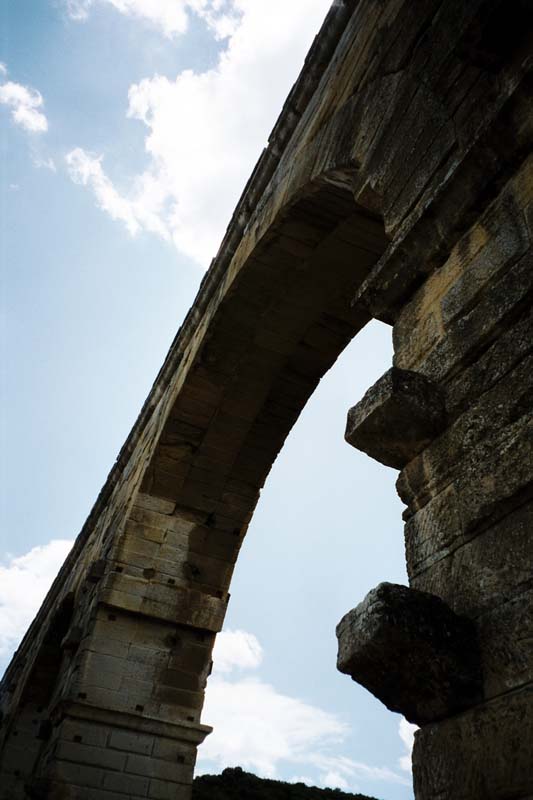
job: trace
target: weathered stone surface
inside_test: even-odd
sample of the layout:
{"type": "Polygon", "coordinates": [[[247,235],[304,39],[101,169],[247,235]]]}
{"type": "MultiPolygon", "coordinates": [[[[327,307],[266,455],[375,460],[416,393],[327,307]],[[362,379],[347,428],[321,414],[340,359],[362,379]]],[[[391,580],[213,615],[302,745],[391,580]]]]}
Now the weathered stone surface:
{"type": "Polygon", "coordinates": [[[533,206],[532,3],[497,0],[338,0],[332,8],[230,222],[227,233],[146,402],[73,549],[0,685],[0,800],[26,800],[26,786],[50,800],[188,799],[197,746],[208,731],[199,721],[215,635],[223,623],[232,571],[264,482],[293,424],[321,379],[353,337],[373,316],[394,325],[395,368],[358,408],[350,439],[375,457],[402,470],[397,486],[405,505],[408,569],[412,584],[439,596],[377,617],[365,656],[393,708],[399,701],[412,719],[440,719],[417,734],[415,774],[417,800],[523,800],[533,797],[530,702],[526,703],[533,673],[529,504],[533,496],[531,336],[533,206]],[[476,653],[479,646],[487,703],[477,693],[476,653]],[[460,630],[473,632],[459,653],[460,630]],[[472,619],[459,621],[441,601],[472,619]]]}
{"type": "Polygon", "coordinates": [[[364,601],[342,619],[337,628],[339,647],[337,666],[339,670],[367,688],[390,709],[401,713],[410,721],[420,725],[447,717],[481,700],[481,668],[475,629],[470,621],[457,615],[438,597],[402,586],[383,582],[368,594],[364,601]]]}
{"type": "Polygon", "coordinates": [[[533,689],[529,686],[520,691],[504,696],[440,723],[422,728],[416,735],[413,756],[413,769],[415,796],[424,800],[518,800],[528,800],[531,796],[532,745],[533,739],[533,689]]]}
{"type": "Polygon", "coordinates": [[[456,517],[457,510],[453,496],[448,491],[420,510],[406,525],[406,543],[408,548],[411,585],[415,588],[438,595],[458,613],[474,618],[501,605],[533,584],[530,560],[533,549],[533,506],[531,502],[523,504],[487,529],[473,537],[465,537],[456,517]]]}
{"type": "Polygon", "coordinates": [[[444,429],[446,418],[445,401],[440,388],[422,375],[393,367],[369,389],[361,401],[348,412],[345,438],[348,443],[386,465],[399,469],[403,467],[422,451],[444,429]]]}
{"type": "MultiPolygon", "coordinates": [[[[511,599],[505,600],[503,594],[501,603],[496,607],[482,614],[476,622],[482,653],[482,662],[485,692],[488,698],[498,697],[524,686],[531,686],[533,682],[533,582],[530,578],[529,585],[522,591],[516,591],[511,599]]],[[[530,560],[531,549],[528,558],[530,560]]]]}

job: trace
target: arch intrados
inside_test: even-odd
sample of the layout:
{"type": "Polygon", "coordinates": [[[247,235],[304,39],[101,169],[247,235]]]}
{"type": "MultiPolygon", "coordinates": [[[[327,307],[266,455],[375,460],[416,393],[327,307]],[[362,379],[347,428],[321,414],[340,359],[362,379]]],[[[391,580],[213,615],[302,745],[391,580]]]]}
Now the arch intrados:
{"type": "MultiPolygon", "coordinates": [[[[202,343],[173,404],[141,486],[141,493],[176,503],[176,513],[196,520],[200,529],[206,526],[233,535],[234,562],[266,477],[287,436],[319,381],[359,330],[369,321],[369,316],[351,306],[352,297],[388,244],[381,218],[356,203],[348,186],[351,176],[335,173],[331,180],[316,180],[279,214],[276,222],[267,230],[219,301],[206,327],[202,343]]],[[[231,570],[209,570],[209,580],[199,567],[198,575],[189,575],[187,583],[218,596],[227,591],[231,570]]],[[[194,534],[189,535],[189,547],[194,561],[194,534]]]]}

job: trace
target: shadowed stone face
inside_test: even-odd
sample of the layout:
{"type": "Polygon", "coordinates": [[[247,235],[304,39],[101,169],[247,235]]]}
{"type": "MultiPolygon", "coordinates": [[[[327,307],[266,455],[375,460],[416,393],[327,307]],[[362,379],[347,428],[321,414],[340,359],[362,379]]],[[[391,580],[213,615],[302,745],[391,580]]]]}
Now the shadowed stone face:
{"type": "Polygon", "coordinates": [[[418,800],[533,800],[533,587],[531,570],[533,494],[533,316],[533,189],[531,57],[533,50],[532,0],[389,0],[335,0],[234,214],[222,245],[90,516],[0,686],[0,800],[109,800],[116,797],[189,800],[197,747],[211,729],[199,722],[214,640],[223,623],[234,565],[265,480],[293,424],[320,380],[352,338],[373,317],[393,325],[394,365],[349,413],[346,441],[386,465],[402,470],[396,487],[405,505],[407,570],[413,589],[383,583],[338,625],[339,666],[393,709],[420,725],[413,754],[414,790],[418,800]]]}
{"type": "Polygon", "coordinates": [[[445,405],[442,392],[438,386],[422,375],[393,367],[384,374],[367,392],[361,401],[348,412],[345,438],[348,443],[386,465],[398,469],[402,468],[417,455],[444,429],[446,420],[445,405]]]}
{"type": "Polygon", "coordinates": [[[338,669],[369,690],[390,709],[401,713],[411,722],[421,725],[441,719],[481,701],[481,672],[475,628],[472,622],[457,615],[438,597],[399,585],[383,583],[368,594],[365,600],[343,618],[337,627],[337,635],[339,642],[338,669]]]}

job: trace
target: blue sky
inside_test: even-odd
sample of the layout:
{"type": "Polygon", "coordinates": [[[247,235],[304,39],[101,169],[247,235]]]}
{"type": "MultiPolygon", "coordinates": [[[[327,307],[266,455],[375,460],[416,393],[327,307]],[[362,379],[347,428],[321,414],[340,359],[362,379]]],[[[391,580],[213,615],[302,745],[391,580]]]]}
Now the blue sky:
{"type": "MultiPolygon", "coordinates": [[[[192,0],[4,0],[0,6],[0,254],[1,280],[2,470],[0,562],[0,669],[4,667],[90,508],[136,416],[222,236],[232,210],[330,3],[325,0],[192,0]]],[[[391,364],[391,329],[374,322],[358,336],[320,385],[294,429],[268,480],[236,570],[225,631],[218,646],[218,667],[209,684],[204,721],[217,727],[200,753],[199,769],[215,772],[235,762],[259,774],[363,791],[386,800],[413,798],[405,762],[409,732],[376,699],[335,671],[335,624],[381,579],[405,583],[401,506],[394,489],[396,474],[349,448],[342,440],[346,411],[391,364]]]]}

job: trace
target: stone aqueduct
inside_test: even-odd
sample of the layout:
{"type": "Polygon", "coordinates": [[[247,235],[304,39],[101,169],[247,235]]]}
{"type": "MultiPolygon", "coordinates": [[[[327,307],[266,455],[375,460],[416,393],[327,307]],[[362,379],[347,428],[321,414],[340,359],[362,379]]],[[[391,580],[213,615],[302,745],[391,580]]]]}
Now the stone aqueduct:
{"type": "Polygon", "coordinates": [[[339,624],[339,667],[420,726],[414,749],[414,785],[418,800],[530,800],[533,796],[533,461],[532,430],[533,160],[532,65],[533,4],[527,0],[335,0],[238,205],[221,246],[134,427],[72,551],[1,683],[1,799],[188,800],[197,746],[211,729],[199,723],[213,642],[224,620],[232,571],[261,488],[286,437],[313,390],[347,344],[372,317],[393,325],[394,366],[349,414],[348,441],[400,471],[397,488],[405,505],[406,552],[411,589],[382,584],[339,624]]]}

